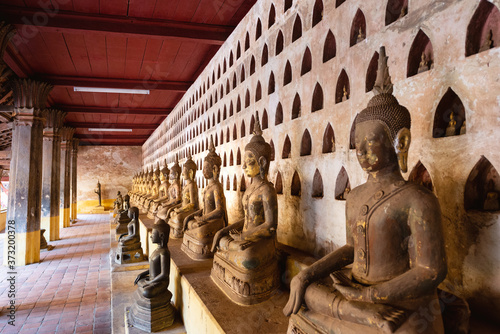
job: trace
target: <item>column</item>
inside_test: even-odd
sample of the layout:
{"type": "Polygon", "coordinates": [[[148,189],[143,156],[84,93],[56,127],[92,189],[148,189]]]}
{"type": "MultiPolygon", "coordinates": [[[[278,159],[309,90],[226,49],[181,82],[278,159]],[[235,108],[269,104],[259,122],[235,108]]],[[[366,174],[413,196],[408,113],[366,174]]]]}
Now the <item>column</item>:
{"type": "Polygon", "coordinates": [[[41,228],[46,230],[45,236],[49,241],[60,240],[59,235],[60,189],[60,159],[61,155],[60,144],[60,130],[66,113],[59,110],[51,109],[45,109],[43,114],[46,121],[43,133],[43,159],[42,182],[41,224],[41,228]]]}
{"type": "MultiPolygon", "coordinates": [[[[48,84],[28,79],[17,79],[12,81],[12,85],[14,104],[14,126],[13,126],[9,184],[9,193],[7,213],[8,225],[13,220],[15,228],[15,266],[39,262],[40,256],[40,229],[41,207],[42,170],[43,124],[42,111],[46,106],[46,101],[52,86],[48,84]]],[[[11,258],[4,256],[4,264],[9,265],[11,258]]],[[[5,242],[5,255],[9,243],[5,242]]],[[[9,233],[8,227],[5,234],[9,233]]]]}
{"type": "Polygon", "coordinates": [[[70,174],[72,143],[72,139],[75,128],[63,127],[61,130],[61,153],[60,196],[60,226],[65,228],[70,226],[70,193],[71,183],[70,174]]]}
{"type": "Polygon", "coordinates": [[[74,138],[72,142],[71,161],[71,214],[70,219],[72,223],[76,223],[77,219],[77,158],[79,142],[79,139],[74,138]]]}

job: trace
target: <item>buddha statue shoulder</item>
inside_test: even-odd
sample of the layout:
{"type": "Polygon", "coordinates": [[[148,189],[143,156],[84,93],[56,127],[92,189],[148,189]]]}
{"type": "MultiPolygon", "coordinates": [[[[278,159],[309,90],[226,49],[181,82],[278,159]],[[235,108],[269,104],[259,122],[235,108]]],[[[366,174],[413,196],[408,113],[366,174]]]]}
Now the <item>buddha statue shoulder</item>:
{"type": "MultiPolygon", "coordinates": [[[[291,281],[289,300],[284,309],[284,315],[299,313],[298,317],[315,319],[315,324],[323,331],[340,326],[372,333],[371,328],[388,332],[417,333],[418,323],[422,320],[429,325],[424,333],[443,333],[441,314],[434,315],[432,319],[424,319],[419,310],[435,303],[439,304],[437,297],[437,287],[444,279],[447,273],[447,266],[442,233],[440,205],[434,194],[424,187],[404,180],[400,171],[406,172],[408,151],[411,140],[411,119],[408,110],[400,105],[392,93],[392,84],[385,83],[355,119],[355,143],[358,162],[368,174],[367,182],[355,188],[347,195],[346,208],[347,233],[346,244],[327,255],[299,273],[291,281]],[[307,307],[301,310],[303,302],[307,307]]],[[[387,63],[386,51],[381,47],[379,61],[387,63]]],[[[299,321],[292,321],[293,317],[289,324],[300,328],[299,321]]]]}
{"type": "Polygon", "coordinates": [[[197,167],[191,157],[191,153],[188,153],[188,157],[182,168],[182,174],[183,178],[186,182],[182,189],[181,200],[181,205],[173,210],[167,223],[171,226],[171,237],[176,238],[183,238],[185,219],[193,213],[199,210],[198,191],[197,185],[195,179],[195,175],[197,167]]]}
{"type": "Polygon", "coordinates": [[[271,151],[270,145],[263,139],[257,114],[254,136],[245,148],[244,162],[242,167],[246,176],[253,180],[243,195],[244,219],[227,226],[216,233],[213,241],[212,252],[216,251],[211,276],[215,283],[234,301],[241,304],[249,305],[261,302],[268,298],[277,288],[279,284],[279,272],[277,264],[276,245],[277,213],[278,212],[276,191],[272,183],[267,180],[271,151]]]}
{"type": "Polygon", "coordinates": [[[170,174],[169,176],[170,180],[170,184],[168,188],[168,200],[163,202],[157,209],[156,217],[168,221],[168,220],[173,209],[179,206],[182,200],[181,195],[181,191],[182,189],[180,181],[181,171],[182,171],[177,158],[177,157],[175,163],[170,170],[170,174]]]}
{"type": "Polygon", "coordinates": [[[185,218],[184,230],[185,230],[182,248],[192,259],[204,259],[212,256],[211,248],[214,235],[218,231],[228,225],[227,224],[226,202],[223,188],[219,180],[219,174],[222,161],[219,155],[216,154],[213,140],[211,140],[208,155],[205,157],[203,165],[203,175],[208,180],[208,184],[203,193],[203,209],[194,212],[185,218]]]}

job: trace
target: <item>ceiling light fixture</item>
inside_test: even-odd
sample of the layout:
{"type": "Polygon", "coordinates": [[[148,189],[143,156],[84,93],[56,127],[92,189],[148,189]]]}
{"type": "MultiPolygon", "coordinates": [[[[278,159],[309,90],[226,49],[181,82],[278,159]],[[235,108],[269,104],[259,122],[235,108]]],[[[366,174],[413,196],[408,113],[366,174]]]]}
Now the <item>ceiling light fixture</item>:
{"type": "Polygon", "coordinates": [[[84,92],[105,93],[113,93],[134,94],[138,94],[149,95],[150,91],[149,90],[141,89],[131,89],[111,88],[89,87],[74,87],[74,91],[77,92],[84,92]]]}
{"type": "Polygon", "coordinates": [[[88,131],[99,132],[132,132],[132,129],[127,129],[109,128],[89,128],[88,131]]]}

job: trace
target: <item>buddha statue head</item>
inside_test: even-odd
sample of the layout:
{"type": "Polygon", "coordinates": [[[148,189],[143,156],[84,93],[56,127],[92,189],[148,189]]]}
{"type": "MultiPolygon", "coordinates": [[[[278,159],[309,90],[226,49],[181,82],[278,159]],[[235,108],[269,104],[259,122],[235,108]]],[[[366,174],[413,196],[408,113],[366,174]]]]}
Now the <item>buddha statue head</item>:
{"type": "Polygon", "coordinates": [[[375,173],[387,167],[396,166],[399,164],[399,168],[405,173],[407,170],[407,163],[408,151],[411,140],[410,128],[411,124],[411,118],[409,112],[405,107],[400,105],[396,98],[392,94],[392,85],[387,66],[387,58],[385,55],[385,48],[381,46],[380,53],[379,64],[376,83],[375,96],[368,102],[368,106],[357,115],[354,121],[355,131],[355,142],[357,157],[362,168],[366,171],[371,173],[375,173]]]}
{"type": "Polygon", "coordinates": [[[169,170],[168,168],[166,158],[165,161],[164,166],[160,171],[160,180],[162,183],[166,181],[168,178],[169,174],[169,170]]]}
{"type": "Polygon", "coordinates": [[[191,153],[189,150],[188,153],[187,159],[183,166],[182,171],[183,178],[186,180],[194,180],[197,167],[195,162],[192,159],[191,153]]]}
{"type": "Polygon", "coordinates": [[[181,172],[181,168],[178,161],[178,156],[176,156],[175,162],[171,169],[170,170],[170,177],[171,183],[175,182],[175,181],[180,179],[181,172]]]}
{"type": "Polygon", "coordinates": [[[271,156],[271,146],[265,140],[262,135],[262,131],[260,125],[258,114],[256,112],[256,121],[254,127],[254,134],[252,138],[249,143],[245,147],[245,152],[244,163],[242,167],[245,174],[249,177],[253,177],[260,175],[264,179],[266,179],[269,168],[269,164],[271,156]]]}
{"type": "Polygon", "coordinates": [[[216,179],[219,177],[220,169],[222,162],[220,156],[216,153],[214,144],[212,136],[209,148],[209,154],[205,157],[203,167],[203,174],[206,179],[216,179]]]}
{"type": "Polygon", "coordinates": [[[151,236],[151,241],[160,245],[162,248],[167,246],[169,239],[170,229],[170,225],[168,225],[163,219],[159,219],[154,223],[151,236]]]}
{"type": "Polygon", "coordinates": [[[128,211],[128,217],[131,219],[138,219],[139,215],[139,209],[136,207],[130,207],[128,211]]]}

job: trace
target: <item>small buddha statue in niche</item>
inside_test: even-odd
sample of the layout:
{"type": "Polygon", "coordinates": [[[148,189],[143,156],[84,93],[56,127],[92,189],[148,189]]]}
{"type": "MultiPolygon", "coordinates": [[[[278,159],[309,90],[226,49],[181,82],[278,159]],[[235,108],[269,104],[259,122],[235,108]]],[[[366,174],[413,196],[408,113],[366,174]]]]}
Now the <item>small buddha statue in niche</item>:
{"type": "Polygon", "coordinates": [[[360,25],[357,37],[356,44],[362,41],[366,38],[366,35],[363,30],[361,26],[360,25]]]}
{"type": "Polygon", "coordinates": [[[450,119],[447,127],[445,133],[445,137],[454,136],[456,132],[456,120],[454,120],[454,114],[452,111],[450,114],[450,119]]]}
{"type": "Polygon", "coordinates": [[[464,120],[460,128],[460,135],[466,134],[466,120],[464,120]]]}
{"type": "Polygon", "coordinates": [[[494,47],[493,35],[493,31],[490,29],[486,36],[485,40],[481,46],[479,50],[479,52],[481,52],[486,51],[494,47]]]}
{"type": "Polygon", "coordinates": [[[430,69],[429,64],[429,62],[426,57],[425,52],[422,52],[421,59],[418,69],[417,74],[427,71],[430,69]]]}
{"type": "Polygon", "coordinates": [[[168,221],[168,220],[173,209],[179,207],[181,203],[182,199],[181,194],[181,182],[180,184],[181,168],[179,164],[177,156],[176,157],[175,163],[170,170],[170,185],[168,189],[168,201],[164,202],[158,207],[156,217],[168,221]]]}
{"type": "Polygon", "coordinates": [[[185,227],[183,242],[181,249],[193,259],[205,259],[213,256],[211,249],[214,235],[218,231],[226,226],[228,221],[226,210],[226,202],[223,187],[219,180],[219,174],[222,161],[219,155],[216,154],[213,140],[211,141],[208,155],[205,157],[203,165],[203,174],[206,180],[208,180],[208,184],[203,193],[203,210],[198,210],[186,218],[187,223],[185,227]]]}
{"type": "Polygon", "coordinates": [[[174,209],[167,223],[171,226],[171,238],[182,238],[184,231],[184,220],[193,213],[199,210],[198,189],[195,180],[195,175],[197,167],[192,159],[190,151],[188,153],[187,161],[184,164],[182,169],[183,173],[182,174],[183,178],[186,182],[182,189],[182,193],[181,195],[182,201],[180,206],[174,209]]]}
{"type": "Polygon", "coordinates": [[[212,252],[215,252],[211,278],[226,294],[233,301],[240,304],[249,305],[261,302],[269,298],[279,286],[279,273],[276,249],[276,235],[278,210],[276,190],[272,183],[267,180],[271,151],[271,147],[262,136],[258,115],[256,115],[256,119],[254,135],[245,148],[244,162],[242,167],[246,176],[251,178],[252,182],[246,189],[242,198],[242,203],[244,210],[244,219],[227,226],[216,233],[213,241],[212,252]]]}
{"type": "Polygon", "coordinates": [[[158,198],[152,201],[154,202],[150,205],[147,216],[152,219],[154,218],[156,214],[158,209],[162,203],[166,202],[169,198],[169,194],[168,190],[170,185],[168,181],[169,173],[169,168],[168,170],[166,159],[165,161],[165,165],[160,171],[160,175],[159,179],[160,181],[160,185],[158,189],[158,198]]]}
{"type": "Polygon", "coordinates": [[[135,280],[134,285],[138,286],[134,299],[134,303],[128,310],[131,324],[135,327],[148,332],[157,332],[171,326],[175,319],[175,309],[171,303],[172,293],[168,290],[170,271],[170,254],[168,246],[170,227],[164,220],[159,219],[154,224],[150,238],[152,242],[159,245],[149,257],[149,269],[139,274],[135,280]]]}
{"type": "Polygon", "coordinates": [[[486,211],[500,211],[499,192],[495,190],[495,185],[494,181],[490,179],[487,184],[487,191],[483,206],[483,210],[486,211]]]}
{"type": "Polygon", "coordinates": [[[346,87],[344,84],[343,89],[343,94],[342,99],[341,101],[343,102],[348,100],[349,98],[348,91],[347,93],[346,87]]]}
{"type": "MultiPolygon", "coordinates": [[[[373,97],[366,108],[358,114],[355,120],[355,142],[357,157],[361,166],[368,174],[367,182],[353,189],[347,198],[346,207],[347,243],[324,257],[294,277],[291,282],[289,299],[283,311],[285,315],[296,314],[290,320],[289,331],[326,333],[332,330],[369,333],[389,332],[414,333],[422,332],[421,322],[426,323],[425,333],[444,333],[441,313],[423,314],[419,310],[429,310],[430,305],[439,305],[436,288],[446,275],[447,269],[442,232],[440,207],[436,197],[426,188],[404,180],[401,173],[407,171],[407,156],[411,138],[410,128],[411,120],[408,110],[400,105],[392,93],[392,85],[380,89],[381,93],[373,97]],[[342,269],[351,263],[353,268],[342,269]],[[304,301],[307,307],[300,309],[304,301]]],[[[381,48],[379,61],[387,62],[384,48],[381,48]]]]}
{"type": "Polygon", "coordinates": [[[128,217],[131,219],[127,227],[128,233],[123,234],[119,236],[115,262],[119,263],[119,264],[136,262],[143,261],[143,253],[141,245],[140,237],[139,220],[139,209],[136,207],[131,207],[128,211],[128,217]]]}
{"type": "Polygon", "coordinates": [[[408,11],[408,7],[404,5],[403,6],[401,9],[400,15],[399,15],[398,19],[403,18],[405,15],[406,17],[406,15],[408,11]]]}

